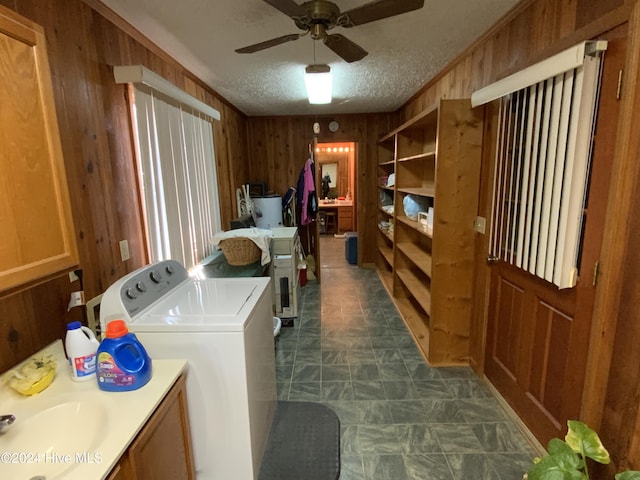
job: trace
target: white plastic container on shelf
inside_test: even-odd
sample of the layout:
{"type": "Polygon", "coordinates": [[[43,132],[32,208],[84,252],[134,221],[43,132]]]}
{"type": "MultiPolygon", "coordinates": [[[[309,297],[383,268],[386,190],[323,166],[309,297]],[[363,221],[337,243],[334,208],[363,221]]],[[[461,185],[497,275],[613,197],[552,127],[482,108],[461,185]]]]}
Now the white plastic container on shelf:
{"type": "Polygon", "coordinates": [[[70,365],[71,371],[71,378],[76,381],[80,381],[95,380],[96,362],[96,353],[99,346],[99,342],[96,338],[92,330],[82,325],[78,320],[67,325],[67,332],[65,340],[65,348],[70,365]]]}

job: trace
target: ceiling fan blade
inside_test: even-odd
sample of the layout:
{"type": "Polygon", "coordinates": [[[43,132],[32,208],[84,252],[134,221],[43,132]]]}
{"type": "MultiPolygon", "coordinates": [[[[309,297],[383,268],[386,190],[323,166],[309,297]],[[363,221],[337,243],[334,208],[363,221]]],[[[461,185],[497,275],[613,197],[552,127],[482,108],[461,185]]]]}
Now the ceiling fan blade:
{"type": "Polygon", "coordinates": [[[341,18],[340,25],[344,27],[350,27],[367,23],[419,9],[424,6],[424,0],[377,0],[364,5],[342,13],[341,18]]]}
{"type": "Polygon", "coordinates": [[[302,36],[302,34],[289,34],[269,40],[241,48],[235,50],[236,53],[252,53],[256,52],[279,45],[287,42],[296,40],[302,36]]]}
{"type": "Polygon", "coordinates": [[[325,45],[347,62],[352,63],[360,60],[369,54],[369,53],[352,41],[340,34],[332,34],[325,37],[323,41],[325,45]]]}
{"type": "Polygon", "coordinates": [[[306,12],[302,7],[292,0],[263,0],[268,4],[277,9],[289,17],[296,18],[304,16],[306,12]]]}

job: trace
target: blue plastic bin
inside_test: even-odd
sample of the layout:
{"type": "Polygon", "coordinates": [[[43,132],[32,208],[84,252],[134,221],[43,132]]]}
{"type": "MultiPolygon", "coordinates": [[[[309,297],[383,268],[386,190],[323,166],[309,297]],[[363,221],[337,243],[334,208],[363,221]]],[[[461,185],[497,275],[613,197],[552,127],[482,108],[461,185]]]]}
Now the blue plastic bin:
{"type": "Polygon", "coordinates": [[[358,236],[357,232],[345,232],[345,258],[348,263],[352,265],[357,265],[358,258],[357,245],[357,240],[358,236]]]}

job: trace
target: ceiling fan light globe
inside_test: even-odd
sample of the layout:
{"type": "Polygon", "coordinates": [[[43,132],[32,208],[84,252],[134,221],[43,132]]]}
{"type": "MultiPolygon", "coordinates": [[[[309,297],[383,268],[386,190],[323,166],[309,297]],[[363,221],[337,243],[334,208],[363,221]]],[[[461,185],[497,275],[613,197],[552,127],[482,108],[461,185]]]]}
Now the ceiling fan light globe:
{"type": "Polygon", "coordinates": [[[306,68],[305,75],[305,83],[310,104],[327,104],[331,103],[332,97],[332,75],[328,66],[326,65],[311,65],[306,68]]]}

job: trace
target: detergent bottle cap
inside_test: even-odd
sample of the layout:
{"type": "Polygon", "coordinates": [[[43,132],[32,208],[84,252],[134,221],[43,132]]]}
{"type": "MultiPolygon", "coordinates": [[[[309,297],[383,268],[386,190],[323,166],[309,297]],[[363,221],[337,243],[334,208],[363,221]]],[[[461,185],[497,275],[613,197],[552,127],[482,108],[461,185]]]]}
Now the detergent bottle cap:
{"type": "Polygon", "coordinates": [[[80,329],[82,325],[80,321],[74,321],[67,324],[67,330],[73,330],[80,329]]]}
{"type": "Polygon", "coordinates": [[[122,337],[128,333],[128,329],[124,320],[115,320],[107,323],[106,334],[106,338],[118,338],[122,337]]]}

